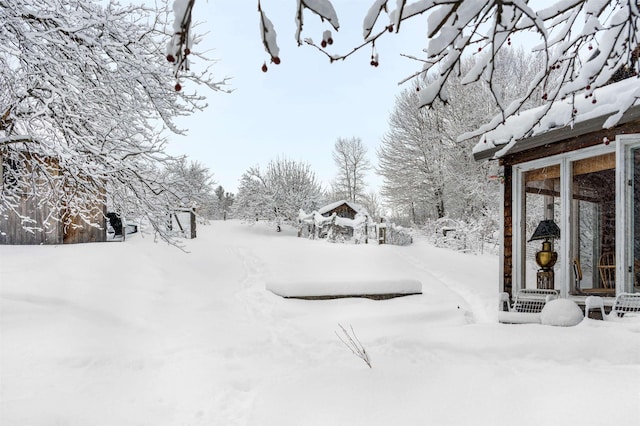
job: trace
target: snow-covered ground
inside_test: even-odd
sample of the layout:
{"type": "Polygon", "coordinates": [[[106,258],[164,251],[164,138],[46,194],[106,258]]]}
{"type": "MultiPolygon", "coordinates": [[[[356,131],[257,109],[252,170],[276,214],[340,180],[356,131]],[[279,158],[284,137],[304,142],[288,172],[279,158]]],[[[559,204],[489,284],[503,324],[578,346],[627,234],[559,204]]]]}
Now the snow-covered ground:
{"type": "Polygon", "coordinates": [[[278,234],[264,224],[248,225],[229,220],[198,227],[198,238],[187,242],[188,254],[138,234],[126,242],[65,246],[0,246],[0,369],[0,424],[9,426],[246,425],[264,426],[409,425],[596,425],[637,426],[640,422],[640,322],[584,321],[576,327],[497,324],[497,257],[471,256],[432,247],[419,239],[412,246],[342,245],[296,238],[292,229],[278,234]],[[305,284],[418,280],[424,294],[388,300],[348,299],[313,301],[282,298],[265,289],[268,283],[305,284]],[[335,334],[339,324],[352,327],[372,358],[373,369],[349,352],[335,334]]]}

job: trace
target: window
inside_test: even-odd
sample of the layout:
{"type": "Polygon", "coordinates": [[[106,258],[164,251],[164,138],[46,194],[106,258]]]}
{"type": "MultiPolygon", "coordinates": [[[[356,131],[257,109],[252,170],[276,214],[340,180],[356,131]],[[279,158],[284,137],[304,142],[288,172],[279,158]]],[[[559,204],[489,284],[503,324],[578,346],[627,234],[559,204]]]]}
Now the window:
{"type": "MultiPolygon", "coordinates": [[[[524,238],[526,242],[526,254],[524,258],[525,264],[524,272],[525,276],[525,288],[538,288],[538,274],[541,270],[541,266],[536,262],[536,254],[542,249],[541,240],[529,241],[542,220],[552,220],[556,224],[560,223],[560,165],[556,164],[524,172],[524,181],[525,203],[524,209],[525,215],[524,238]]],[[[550,281],[547,285],[553,289],[555,278],[559,265],[555,264],[551,268],[553,272],[550,281]]],[[[551,250],[555,250],[555,241],[550,238],[551,250]]]]}
{"type": "Polygon", "coordinates": [[[582,280],[573,280],[570,290],[570,294],[595,294],[605,296],[615,295],[615,239],[616,231],[615,152],[579,160],[572,162],[571,211],[571,260],[579,262],[582,272],[582,280]]]}
{"type": "Polygon", "coordinates": [[[628,290],[634,292],[640,292],[640,147],[634,147],[631,151],[632,164],[630,170],[632,177],[630,180],[631,186],[631,190],[633,198],[631,211],[632,215],[631,224],[632,222],[632,256],[633,262],[630,266],[632,273],[632,281],[628,290]]]}
{"type": "Polygon", "coordinates": [[[626,135],[618,137],[619,147],[617,161],[622,165],[624,170],[620,172],[618,184],[621,189],[616,204],[620,206],[617,217],[619,222],[617,238],[620,242],[617,253],[621,260],[615,272],[621,277],[621,290],[627,292],[640,292],[640,135],[626,135]]]}
{"type": "Polygon", "coordinates": [[[621,292],[640,292],[640,135],[619,135],[614,143],[608,145],[602,144],[513,166],[512,249],[512,265],[513,290],[539,287],[546,282],[541,280],[540,267],[535,257],[543,248],[540,240],[529,241],[540,221],[552,221],[560,228],[560,239],[542,240],[551,244],[555,264],[545,272],[554,280],[553,286],[564,297],[571,295],[582,297],[593,295],[612,297],[621,292]],[[581,267],[581,280],[575,272],[574,262],[581,267]]]}

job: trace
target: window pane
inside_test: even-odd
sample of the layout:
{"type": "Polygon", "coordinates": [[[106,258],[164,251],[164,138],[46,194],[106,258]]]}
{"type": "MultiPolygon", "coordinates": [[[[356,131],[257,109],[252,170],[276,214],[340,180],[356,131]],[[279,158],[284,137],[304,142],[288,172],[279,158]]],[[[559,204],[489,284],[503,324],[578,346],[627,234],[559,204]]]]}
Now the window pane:
{"type": "Polygon", "coordinates": [[[550,242],[550,250],[554,253],[554,238],[543,238],[539,240],[529,241],[543,220],[553,220],[556,225],[560,223],[560,165],[555,165],[526,172],[524,176],[525,184],[525,241],[527,241],[525,259],[525,288],[535,288],[539,287],[558,288],[554,281],[558,274],[559,265],[554,260],[546,270],[554,272],[540,275],[543,268],[536,262],[536,254],[543,249],[544,242],[550,242]],[[538,276],[543,277],[539,285],[538,276]]]}
{"type": "Polygon", "coordinates": [[[633,165],[632,169],[633,181],[633,207],[632,211],[633,221],[633,257],[634,261],[632,266],[634,282],[631,290],[635,292],[640,292],[640,148],[632,150],[633,165]]]}
{"type": "Polygon", "coordinates": [[[605,296],[614,296],[615,290],[615,154],[611,153],[573,162],[572,203],[572,233],[571,250],[573,258],[580,266],[582,273],[582,280],[574,275],[574,280],[571,290],[571,294],[597,294],[605,296]]]}

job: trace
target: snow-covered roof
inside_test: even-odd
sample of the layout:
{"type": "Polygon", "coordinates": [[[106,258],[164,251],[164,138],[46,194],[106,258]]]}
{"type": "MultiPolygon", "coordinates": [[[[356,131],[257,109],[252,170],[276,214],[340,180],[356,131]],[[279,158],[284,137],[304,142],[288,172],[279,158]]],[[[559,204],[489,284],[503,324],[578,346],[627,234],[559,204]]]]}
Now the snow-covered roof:
{"type": "Polygon", "coordinates": [[[344,204],[345,204],[355,211],[357,213],[361,211],[362,209],[360,206],[352,202],[345,200],[340,200],[333,203],[324,206],[319,209],[318,208],[318,213],[322,214],[322,215],[333,210],[338,207],[344,204]]]}
{"type": "Polygon", "coordinates": [[[477,160],[502,157],[507,154],[523,150],[523,143],[526,142],[528,148],[534,147],[530,139],[547,137],[540,144],[553,142],[621,124],[640,117],[640,78],[632,77],[594,90],[593,95],[588,97],[583,94],[576,95],[573,103],[571,98],[534,108],[508,118],[494,129],[485,133],[473,149],[474,156],[477,160]]]}

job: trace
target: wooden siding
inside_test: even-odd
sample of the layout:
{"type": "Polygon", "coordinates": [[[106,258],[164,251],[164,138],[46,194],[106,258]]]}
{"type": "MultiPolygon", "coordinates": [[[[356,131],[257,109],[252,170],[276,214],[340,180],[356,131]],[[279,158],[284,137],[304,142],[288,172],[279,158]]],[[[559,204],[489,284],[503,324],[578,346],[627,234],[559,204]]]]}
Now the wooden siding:
{"type": "Polygon", "coordinates": [[[63,240],[63,244],[70,244],[96,242],[102,242],[106,241],[106,221],[105,217],[106,213],[106,205],[102,203],[102,208],[98,205],[93,209],[91,221],[101,226],[99,227],[89,225],[83,222],[79,216],[71,217],[71,225],[69,225],[64,233],[63,240]]]}
{"type": "MultiPolygon", "coordinates": [[[[60,222],[51,221],[41,230],[32,232],[28,232],[23,229],[20,217],[15,212],[11,211],[0,217],[0,244],[30,245],[39,244],[61,244],[63,240],[63,231],[60,222]]],[[[39,200],[33,197],[24,197],[17,209],[20,215],[30,217],[34,219],[40,226],[49,215],[50,211],[47,205],[38,206],[39,200]]]]}
{"type": "MultiPolygon", "coordinates": [[[[97,242],[106,241],[106,225],[104,217],[106,213],[106,206],[103,200],[106,192],[102,189],[102,200],[96,200],[93,207],[92,220],[101,226],[96,228],[83,223],[78,216],[71,218],[72,225],[65,228],[62,224],[64,220],[64,209],[60,209],[63,213],[52,211],[46,202],[42,202],[40,198],[30,193],[30,187],[29,183],[23,183],[25,187],[24,192],[16,209],[18,213],[10,211],[0,217],[0,244],[28,245],[97,242]],[[42,229],[33,231],[27,231],[23,228],[21,217],[27,217],[36,221],[29,226],[42,229]]],[[[38,159],[49,176],[60,176],[64,174],[58,165],[58,161],[51,158],[45,157],[38,159]]],[[[5,185],[4,178],[0,174],[0,184],[5,185]]],[[[37,158],[25,153],[25,158],[30,159],[37,158]]],[[[40,171],[34,174],[39,175],[40,171]]],[[[19,185],[22,183],[13,183],[19,185]]]]}
{"type": "Polygon", "coordinates": [[[354,219],[357,212],[347,204],[342,204],[337,207],[323,214],[323,216],[330,217],[334,212],[338,217],[345,218],[354,219]]]}
{"type": "MultiPolygon", "coordinates": [[[[42,203],[40,198],[30,193],[30,185],[23,182],[12,180],[7,180],[3,172],[0,182],[4,191],[5,185],[9,185],[16,190],[20,184],[22,188],[22,195],[15,211],[9,211],[0,217],[0,244],[30,245],[35,244],[61,244],[63,239],[63,231],[59,221],[51,220],[52,211],[46,203],[42,203]],[[27,231],[23,228],[22,216],[36,221],[25,225],[40,228],[42,230],[27,231]]],[[[60,176],[58,162],[49,158],[37,159],[42,168],[51,176],[60,176]]],[[[34,157],[30,154],[24,152],[25,161],[31,161],[34,157]]],[[[39,177],[39,171],[33,171],[29,166],[29,172],[39,177]]],[[[0,154],[0,161],[4,164],[4,160],[0,154]]],[[[15,162],[13,167],[18,167],[15,162]]]]}

